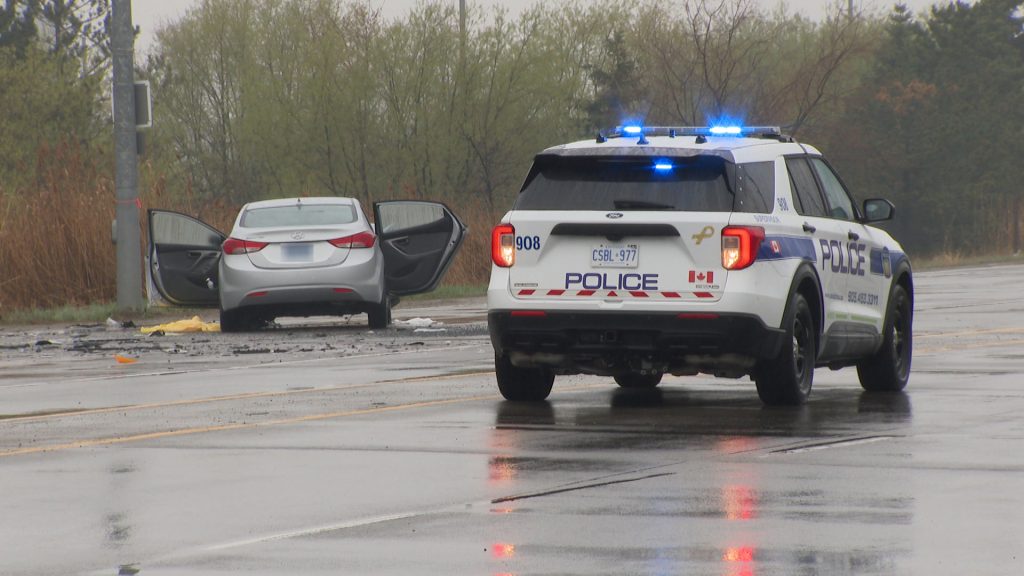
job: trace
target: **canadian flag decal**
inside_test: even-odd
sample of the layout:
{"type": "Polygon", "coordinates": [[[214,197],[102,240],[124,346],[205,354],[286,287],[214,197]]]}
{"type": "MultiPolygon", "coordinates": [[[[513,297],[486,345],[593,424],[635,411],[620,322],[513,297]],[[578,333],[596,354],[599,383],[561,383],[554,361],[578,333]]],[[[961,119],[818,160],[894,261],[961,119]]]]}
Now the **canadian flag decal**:
{"type": "Polygon", "coordinates": [[[713,271],[699,272],[692,270],[689,273],[689,283],[706,283],[710,284],[714,282],[714,275],[713,271]]]}

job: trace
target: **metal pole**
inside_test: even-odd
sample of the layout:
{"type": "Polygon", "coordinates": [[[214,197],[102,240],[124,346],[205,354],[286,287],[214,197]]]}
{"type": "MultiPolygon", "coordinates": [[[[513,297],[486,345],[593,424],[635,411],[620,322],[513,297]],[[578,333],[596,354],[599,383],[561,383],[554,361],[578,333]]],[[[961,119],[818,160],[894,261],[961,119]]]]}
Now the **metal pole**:
{"type": "Polygon", "coordinates": [[[131,14],[131,0],[111,0],[111,35],[113,78],[112,96],[113,106],[115,163],[116,216],[117,308],[122,311],[142,311],[140,213],[141,206],[138,196],[137,146],[133,80],[134,52],[134,33],[131,14]]]}
{"type": "Polygon", "coordinates": [[[463,45],[463,50],[465,45],[466,37],[466,0],[460,0],[460,35],[461,41],[463,45]]]}

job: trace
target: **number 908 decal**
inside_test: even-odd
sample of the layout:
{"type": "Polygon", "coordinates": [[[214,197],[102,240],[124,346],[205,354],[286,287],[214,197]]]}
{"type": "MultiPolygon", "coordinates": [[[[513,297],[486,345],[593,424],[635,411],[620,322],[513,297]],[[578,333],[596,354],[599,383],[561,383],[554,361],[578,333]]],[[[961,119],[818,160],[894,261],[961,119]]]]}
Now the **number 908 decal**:
{"type": "Polygon", "coordinates": [[[521,251],[540,250],[541,244],[541,240],[539,236],[516,236],[515,243],[516,241],[516,250],[521,251]]]}

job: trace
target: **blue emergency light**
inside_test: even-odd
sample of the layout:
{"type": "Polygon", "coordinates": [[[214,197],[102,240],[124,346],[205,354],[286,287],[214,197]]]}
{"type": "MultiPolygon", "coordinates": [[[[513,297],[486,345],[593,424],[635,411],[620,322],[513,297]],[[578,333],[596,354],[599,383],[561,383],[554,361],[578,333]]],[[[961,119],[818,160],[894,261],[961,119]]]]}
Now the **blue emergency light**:
{"type": "Polygon", "coordinates": [[[607,131],[600,132],[598,136],[598,143],[602,142],[609,138],[614,138],[626,136],[667,136],[671,137],[684,136],[748,137],[753,136],[764,136],[778,138],[782,138],[781,129],[777,126],[750,126],[724,125],[697,127],[693,126],[655,126],[623,125],[607,131]]]}

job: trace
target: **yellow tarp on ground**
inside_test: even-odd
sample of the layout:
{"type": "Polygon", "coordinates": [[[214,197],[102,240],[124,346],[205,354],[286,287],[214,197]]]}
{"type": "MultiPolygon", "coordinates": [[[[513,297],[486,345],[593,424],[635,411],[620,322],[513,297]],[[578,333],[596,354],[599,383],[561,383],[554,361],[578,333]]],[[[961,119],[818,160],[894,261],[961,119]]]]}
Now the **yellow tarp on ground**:
{"type": "Polygon", "coordinates": [[[140,329],[143,334],[149,334],[157,331],[181,333],[188,332],[220,332],[220,324],[216,322],[205,323],[199,316],[194,316],[193,318],[172,322],[150,327],[144,327],[140,329]]]}

